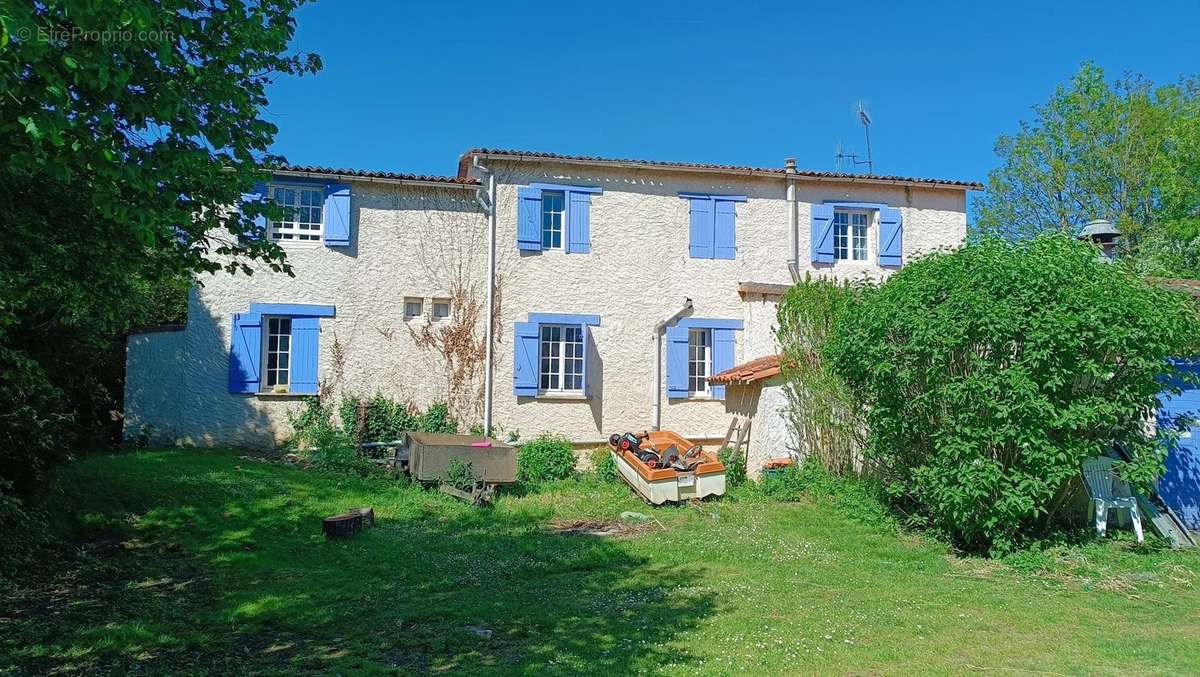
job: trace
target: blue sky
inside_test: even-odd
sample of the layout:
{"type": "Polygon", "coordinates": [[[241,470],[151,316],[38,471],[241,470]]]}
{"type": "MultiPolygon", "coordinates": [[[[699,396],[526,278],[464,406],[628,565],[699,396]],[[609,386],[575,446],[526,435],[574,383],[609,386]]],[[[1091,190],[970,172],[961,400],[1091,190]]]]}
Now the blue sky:
{"type": "Polygon", "coordinates": [[[320,53],[326,68],[315,76],[283,80],[272,86],[266,117],[281,128],[274,149],[295,163],[451,175],[461,151],[482,146],[630,158],[774,166],[793,155],[802,169],[833,170],[835,145],[864,150],[854,107],[862,99],[874,118],[872,138],[877,173],[983,180],[996,161],[992,148],[997,135],[1011,131],[1086,59],[1098,62],[1111,77],[1131,70],[1163,83],[1200,70],[1191,28],[1200,24],[1200,2],[1065,2],[939,3],[855,2],[827,3],[790,2],[419,3],[323,0],[299,10],[295,49],[320,53]]]}

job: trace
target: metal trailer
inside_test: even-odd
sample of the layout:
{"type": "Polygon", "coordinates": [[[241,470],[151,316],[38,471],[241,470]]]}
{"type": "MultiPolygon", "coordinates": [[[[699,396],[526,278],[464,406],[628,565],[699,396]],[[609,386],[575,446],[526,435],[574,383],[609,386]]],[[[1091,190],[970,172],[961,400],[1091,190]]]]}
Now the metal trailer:
{"type": "Polygon", "coordinates": [[[403,467],[414,480],[428,484],[439,484],[442,491],[477,504],[489,503],[496,486],[515,483],[516,479],[516,448],[493,439],[482,439],[477,436],[416,432],[406,432],[401,439],[391,442],[363,444],[363,448],[394,448],[393,457],[376,461],[389,466],[398,474],[403,467]],[[477,479],[475,485],[468,491],[442,483],[451,460],[469,463],[477,479]]]}

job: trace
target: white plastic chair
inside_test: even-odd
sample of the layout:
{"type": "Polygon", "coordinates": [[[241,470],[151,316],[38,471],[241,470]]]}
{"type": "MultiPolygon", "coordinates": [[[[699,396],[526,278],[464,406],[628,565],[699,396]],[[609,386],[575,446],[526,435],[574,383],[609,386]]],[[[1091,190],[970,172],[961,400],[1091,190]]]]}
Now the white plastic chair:
{"type": "Polygon", "coordinates": [[[1082,472],[1090,498],[1097,532],[1102,536],[1106,534],[1108,509],[1129,510],[1138,543],[1143,542],[1144,538],[1138,505],[1127,483],[1117,477],[1113,471],[1114,459],[1107,457],[1098,457],[1085,460],[1082,465],[1082,472]]]}

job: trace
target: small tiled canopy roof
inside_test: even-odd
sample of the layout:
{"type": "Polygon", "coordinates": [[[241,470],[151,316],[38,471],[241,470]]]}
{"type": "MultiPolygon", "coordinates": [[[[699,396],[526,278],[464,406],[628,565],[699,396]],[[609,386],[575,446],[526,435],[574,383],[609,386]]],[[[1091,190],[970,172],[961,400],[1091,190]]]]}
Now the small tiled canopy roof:
{"type": "Polygon", "coordinates": [[[1169,289],[1186,292],[1200,298],[1200,280],[1196,280],[1176,278],[1149,277],[1148,280],[1169,289]]]}
{"type": "Polygon", "coordinates": [[[758,358],[733,367],[708,378],[709,382],[715,384],[748,384],[777,375],[781,372],[781,361],[782,355],[778,354],[758,358]]]}

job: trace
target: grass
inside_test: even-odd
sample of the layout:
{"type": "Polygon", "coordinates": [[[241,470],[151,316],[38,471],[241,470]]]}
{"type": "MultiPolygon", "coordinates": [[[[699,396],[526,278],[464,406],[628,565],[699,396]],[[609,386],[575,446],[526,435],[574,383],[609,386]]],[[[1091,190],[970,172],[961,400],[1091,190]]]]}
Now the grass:
{"type": "Polygon", "coordinates": [[[848,520],[830,500],[772,503],[745,491],[694,506],[648,509],[623,486],[593,480],[560,482],[537,492],[504,494],[492,509],[477,509],[420,488],[291,468],[220,451],[172,450],[94,456],[61,470],[47,504],[64,518],[53,527],[69,546],[5,582],[0,592],[0,673],[486,673],[687,674],[764,673],[959,673],[967,671],[1190,674],[1200,673],[1200,557],[1193,553],[1137,551],[1126,541],[1106,541],[1022,554],[1004,561],[954,557],[939,543],[885,526],[848,520]],[[624,509],[650,513],[655,518],[633,535],[609,537],[557,534],[555,524],[615,519],[624,509]],[[379,525],[345,542],[328,542],[320,535],[320,518],[356,506],[373,506],[379,525]]]}

